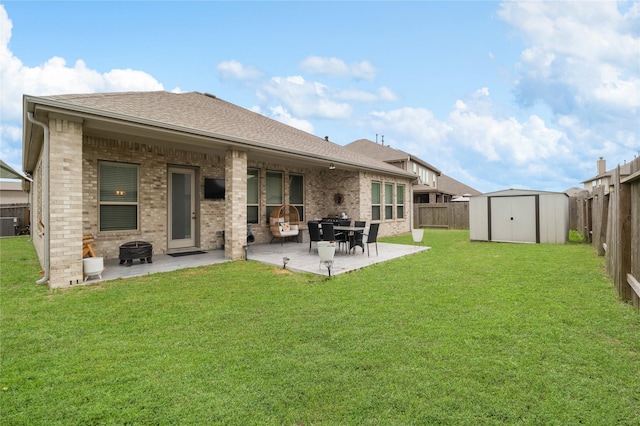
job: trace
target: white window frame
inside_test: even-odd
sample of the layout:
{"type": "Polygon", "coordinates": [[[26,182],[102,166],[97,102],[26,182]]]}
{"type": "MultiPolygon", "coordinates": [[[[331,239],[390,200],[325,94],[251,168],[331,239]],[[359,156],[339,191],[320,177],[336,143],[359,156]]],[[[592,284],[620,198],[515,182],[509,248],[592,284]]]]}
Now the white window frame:
{"type": "Polygon", "coordinates": [[[275,170],[267,170],[266,173],[265,187],[266,201],[265,199],[266,207],[266,223],[269,224],[269,218],[270,214],[274,209],[280,207],[284,202],[284,172],[275,170]],[[270,175],[275,176],[277,173],[280,177],[280,199],[275,201],[270,199],[269,185],[270,175]]]}
{"type": "Polygon", "coordinates": [[[247,168],[247,223],[259,223],[260,219],[260,169],[254,168],[247,168]],[[255,172],[255,176],[256,180],[255,184],[256,186],[257,200],[254,202],[250,202],[248,198],[249,190],[248,191],[249,181],[249,172],[255,172]],[[249,220],[249,209],[256,209],[256,222],[250,222],[249,220]]]}
{"type": "Polygon", "coordinates": [[[300,217],[300,222],[305,222],[305,180],[303,174],[295,173],[289,173],[289,204],[295,206],[298,210],[300,217]],[[302,195],[301,193],[302,199],[299,203],[298,200],[291,200],[292,194],[291,187],[292,179],[293,177],[301,179],[301,187],[302,195]]]}
{"type": "Polygon", "coordinates": [[[394,184],[389,182],[385,182],[384,187],[384,204],[385,208],[384,211],[384,220],[391,220],[395,218],[394,211],[394,184]]]}
{"type": "Polygon", "coordinates": [[[404,204],[405,195],[404,191],[406,186],[402,184],[396,184],[396,219],[404,219],[404,210],[405,202],[404,204]]]}
{"type": "MultiPolygon", "coordinates": [[[[100,233],[113,232],[135,232],[140,230],[140,180],[139,165],[135,164],[106,161],[98,161],[98,228],[100,233]],[[136,197],[135,201],[123,201],[103,200],[101,191],[102,179],[102,165],[107,165],[113,167],[121,167],[124,169],[135,169],[136,177],[135,188],[136,186],[136,197]],[[102,206],[135,206],[136,214],[135,220],[136,224],[135,228],[105,229],[102,228],[102,206]]],[[[122,196],[126,196],[126,191],[123,192],[122,196]]],[[[116,195],[118,195],[118,191],[122,191],[116,189],[116,195]]],[[[129,183],[125,186],[130,186],[130,181],[129,183]]]]}
{"type": "Polygon", "coordinates": [[[379,181],[371,181],[371,207],[372,205],[371,212],[371,216],[372,214],[371,220],[373,221],[377,220],[381,220],[382,216],[381,206],[382,196],[381,192],[382,188],[382,183],[379,181]],[[378,190],[377,197],[373,196],[375,195],[373,187],[377,185],[378,190]],[[375,202],[377,198],[377,203],[375,202]]]}

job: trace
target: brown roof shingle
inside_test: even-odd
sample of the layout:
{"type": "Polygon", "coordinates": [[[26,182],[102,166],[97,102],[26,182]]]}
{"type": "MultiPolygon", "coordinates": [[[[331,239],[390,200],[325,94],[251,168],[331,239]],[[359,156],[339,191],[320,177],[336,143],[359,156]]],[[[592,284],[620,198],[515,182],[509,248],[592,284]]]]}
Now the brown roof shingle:
{"type": "Polygon", "coordinates": [[[480,195],[481,192],[445,174],[441,174],[438,180],[438,188],[442,191],[453,195],[454,196],[462,196],[466,194],[475,195],[480,195]]]}
{"type": "Polygon", "coordinates": [[[437,168],[423,160],[404,151],[374,142],[367,139],[360,139],[345,145],[345,147],[354,151],[385,162],[408,161],[410,160],[420,164],[434,171],[439,174],[442,173],[437,168]]]}
{"type": "Polygon", "coordinates": [[[24,97],[34,103],[50,103],[83,113],[150,125],[160,128],[175,130],[235,141],[250,146],[266,148],[285,153],[292,153],[309,158],[326,160],[408,177],[410,174],[381,161],[360,155],[339,145],[233,104],[211,95],[196,92],[174,93],[157,91],[155,92],[131,92],[57,95],[42,97],[24,97]]]}

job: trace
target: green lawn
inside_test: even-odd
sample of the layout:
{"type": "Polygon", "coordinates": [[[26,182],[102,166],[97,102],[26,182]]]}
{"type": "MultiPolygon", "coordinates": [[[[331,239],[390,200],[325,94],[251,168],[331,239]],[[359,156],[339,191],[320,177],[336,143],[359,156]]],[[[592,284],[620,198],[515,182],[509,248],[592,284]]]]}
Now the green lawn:
{"type": "MultiPolygon", "coordinates": [[[[604,262],[586,244],[534,245],[469,242],[469,232],[426,230],[425,241],[433,250],[331,278],[293,273],[253,262],[235,262],[58,291],[35,285],[40,268],[27,238],[0,239],[0,339],[0,423],[4,425],[152,424],[317,425],[545,424],[640,425],[640,315],[629,305],[618,301],[603,270],[604,262]]],[[[411,244],[410,234],[385,240],[411,244]]]]}

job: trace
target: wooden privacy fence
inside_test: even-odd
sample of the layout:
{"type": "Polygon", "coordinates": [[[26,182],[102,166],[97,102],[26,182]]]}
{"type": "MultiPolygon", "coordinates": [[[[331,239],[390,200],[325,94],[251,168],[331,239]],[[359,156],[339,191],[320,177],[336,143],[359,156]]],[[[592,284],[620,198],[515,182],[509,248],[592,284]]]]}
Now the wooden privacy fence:
{"type": "Polygon", "coordinates": [[[619,298],[632,301],[634,307],[640,311],[640,158],[636,158],[630,165],[630,176],[620,176],[620,167],[614,170],[609,189],[602,186],[594,188],[592,193],[585,191],[570,198],[570,226],[584,235],[597,251],[599,255],[605,255],[607,270],[619,298]]]}
{"type": "Polygon", "coordinates": [[[440,228],[464,230],[469,230],[469,203],[465,201],[457,202],[437,204],[414,204],[414,227],[419,228],[440,228]]]}
{"type": "Polygon", "coordinates": [[[0,231],[0,236],[8,236],[15,235],[14,224],[19,227],[23,227],[29,224],[30,219],[29,214],[29,204],[6,204],[1,206],[0,207],[0,220],[1,224],[0,231]]]}

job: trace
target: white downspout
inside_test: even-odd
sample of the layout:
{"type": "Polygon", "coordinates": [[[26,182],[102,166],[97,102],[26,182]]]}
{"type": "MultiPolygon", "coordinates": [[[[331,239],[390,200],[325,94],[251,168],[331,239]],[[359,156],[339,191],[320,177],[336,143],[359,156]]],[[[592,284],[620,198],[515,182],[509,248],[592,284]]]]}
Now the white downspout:
{"type": "MultiPolygon", "coordinates": [[[[43,204],[42,213],[43,211],[44,237],[44,274],[42,278],[36,282],[37,285],[41,285],[47,283],[50,277],[50,220],[49,203],[50,199],[49,190],[49,129],[46,124],[34,119],[32,112],[28,112],[27,117],[30,122],[43,128],[44,132],[43,151],[43,174],[42,178],[43,204]]],[[[35,230],[31,227],[32,234],[35,230]]]]}

